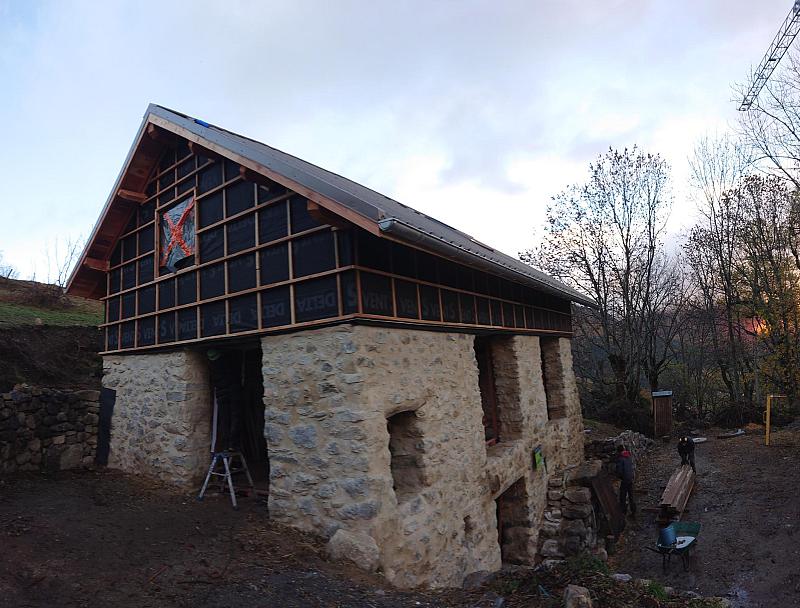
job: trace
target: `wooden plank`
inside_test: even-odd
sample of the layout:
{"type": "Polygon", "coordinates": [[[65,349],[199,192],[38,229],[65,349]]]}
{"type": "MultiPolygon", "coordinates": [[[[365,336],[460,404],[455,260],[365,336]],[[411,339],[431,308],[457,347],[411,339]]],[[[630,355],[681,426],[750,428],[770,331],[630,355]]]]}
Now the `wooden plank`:
{"type": "Polygon", "coordinates": [[[91,269],[100,271],[104,272],[108,272],[109,268],[109,262],[106,260],[100,260],[95,258],[87,257],[83,261],[84,265],[91,269]]]}
{"type": "Polygon", "coordinates": [[[348,208],[341,204],[318,193],[288,177],[281,175],[270,169],[242,155],[218,145],[184,128],[158,116],[150,115],[149,119],[151,123],[184,137],[187,141],[196,143],[221,156],[226,157],[261,174],[274,181],[315,202],[377,236],[385,238],[377,224],[377,222],[348,208]]]}
{"type": "Polygon", "coordinates": [[[682,465],[673,472],[661,497],[660,505],[663,512],[668,512],[680,514],[685,509],[695,484],[695,474],[689,465],[682,465]]]}
{"type": "Polygon", "coordinates": [[[195,155],[217,160],[223,160],[226,158],[217,152],[203,146],[193,141],[189,141],[188,146],[191,152],[195,155]]]}
{"type": "Polygon", "coordinates": [[[625,519],[611,481],[607,474],[601,473],[592,479],[592,487],[611,530],[612,534],[617,535],[625,528],[625,519]]]}
{"type": "Polygon", "coordinates": [[[146,201],[148,197],[143,193],[120,188],[116,194],[121,198],[126,200],[135,202],[142,203],[146,201]]]}

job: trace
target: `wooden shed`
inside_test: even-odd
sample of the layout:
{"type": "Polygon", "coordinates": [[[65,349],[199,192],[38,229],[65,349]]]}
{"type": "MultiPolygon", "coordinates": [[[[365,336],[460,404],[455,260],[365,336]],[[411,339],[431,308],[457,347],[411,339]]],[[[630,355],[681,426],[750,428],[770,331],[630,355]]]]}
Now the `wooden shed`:
{"type": "Polygon", "coordinates": [[[654,426],[654,437],[662,437],[672,432],[672,391],[660,391],[652,392],[652,403],[654,426]]]}

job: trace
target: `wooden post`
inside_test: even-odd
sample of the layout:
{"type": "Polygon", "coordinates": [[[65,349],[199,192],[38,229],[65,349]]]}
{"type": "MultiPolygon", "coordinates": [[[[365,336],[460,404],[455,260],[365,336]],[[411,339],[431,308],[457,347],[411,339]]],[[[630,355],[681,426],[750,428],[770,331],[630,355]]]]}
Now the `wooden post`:
{"type": "Polygon", "coordinates": [[[771,407],[772,395],[768,395],[766,404],[765,427],[765,445],[768,446],[770,445],[770,436],[771,414],[771,407]]]}
{"type": "Polygon", "coordinates": [[[769,447],[771,436],[771,414],[772,404],[775,399],[783,399],[787,398],[787,395],[777,394],[771,394],[767,395],[766,408],[763,418],[765,426],[765,445],[769,447]]]}

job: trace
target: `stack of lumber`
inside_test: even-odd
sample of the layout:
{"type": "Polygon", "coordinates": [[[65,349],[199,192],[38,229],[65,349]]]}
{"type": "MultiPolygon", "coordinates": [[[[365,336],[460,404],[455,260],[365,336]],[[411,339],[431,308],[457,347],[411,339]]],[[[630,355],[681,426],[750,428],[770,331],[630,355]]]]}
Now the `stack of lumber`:
{"type": "Polygon", "coordinates": [[[674,471],[669,480],[660,501],[660,509],[663,517],[673,518],[682,514],[685,508],[694,487],[696,475],[689,465],[682,465],[674,471]]]}

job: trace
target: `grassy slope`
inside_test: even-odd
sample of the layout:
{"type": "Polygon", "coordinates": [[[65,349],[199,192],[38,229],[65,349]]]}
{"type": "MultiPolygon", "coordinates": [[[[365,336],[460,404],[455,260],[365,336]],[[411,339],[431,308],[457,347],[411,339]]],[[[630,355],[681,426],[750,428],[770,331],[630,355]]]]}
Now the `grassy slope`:
{"type": "Polygon", "coordinates": [[[6,328],[33,325],[76,326],[93,327],[102,322],[102,305],[98,302],[68,296],[61,304],[41,305],[42,299],[38,296],[43,286],[24,281],[0,281],[0,327],[6,328]]]}
{"type": "Polygon", "coordinates": [[[102,322],[102,305],[98,302],[77,298],[61,296],[50,286],[24,281],[9,281],[0,279],[0,392],[9,390],[16,383],[27,383],[47,387],[98,388],[102,367],[98,352],[103,345],[97,325],[102,322]]]}
{"type": "Polygon", "coordinates": [[[77,308],[70,308],[62,310],[55,310],[14,303],[0,302],[0,327],[8,327],[24,325],[38,325],[37,318],[45,325],[68,326],[95,326],[102,322],[102,314],[96,310],[77,308]]]}

